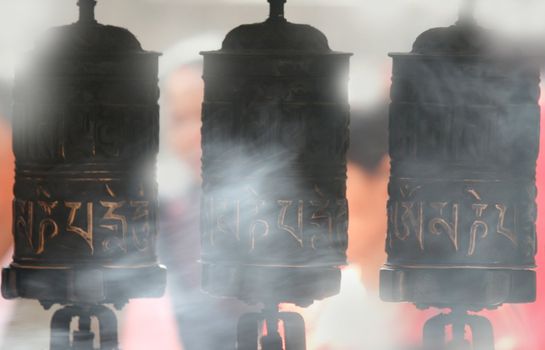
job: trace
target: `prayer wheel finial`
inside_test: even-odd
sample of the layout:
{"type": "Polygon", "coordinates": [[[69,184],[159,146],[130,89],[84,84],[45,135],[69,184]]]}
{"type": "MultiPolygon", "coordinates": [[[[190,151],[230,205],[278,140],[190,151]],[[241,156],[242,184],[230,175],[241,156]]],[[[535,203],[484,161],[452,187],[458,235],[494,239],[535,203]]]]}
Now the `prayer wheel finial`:
{"type": "Polygon", "coordinates": [[[78,3],[79,9],[80,7],[79,14],[79,22],[82,23],[96,23],[94,9],[98,1],[94,0],[79,0],[78,3]]]}
{"type": "Polygon", "coordinates": [[[286,2],[286,0],[267,0],[270,4],[270,14],[269,19],[284,19],[284,5],[286,2]]]}

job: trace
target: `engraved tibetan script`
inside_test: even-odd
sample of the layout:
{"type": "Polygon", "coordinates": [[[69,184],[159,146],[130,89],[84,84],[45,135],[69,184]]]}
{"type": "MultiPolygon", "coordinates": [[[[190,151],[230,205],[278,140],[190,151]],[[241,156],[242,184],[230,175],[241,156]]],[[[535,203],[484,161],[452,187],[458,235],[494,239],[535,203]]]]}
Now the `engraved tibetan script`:
{"type": "Polygon", "coordinates": [[[35,201],[15,199],[14,204],[14,233],[18,241],[34,254],[40,255],[46,252],[50,243],[57,239],[62,246],[62,238],[68,235],[75,235],[89,248],[89,254],[94,255],[97,248],[103,253],[116,249],[120,250],[126,253],[132,248],[143,251],[151,247],[156,226],[149,224],[153,217],[149,201],[100,201],[96,202],[66,201],[35,201]],[[100,242],[97,242],[97,232],[100,237],[100,242]]]}
{"type": "Polygon", "coordinates": [[[204,244],[211,246],[218,246],[227,241],[239,244],[247,244],[249,252],[255,251],[256,246],[267,239],[286,242],[286,244],[299,248],[319,249],[320,246],[329,245],[333,242],[346,242],[348,211],[346,200],[321,199],[317,200],[287,199],[267,200],[257,199],[253,200],[223,199],[218,199],[208,196],[203,199],[203,220],[202,225],[204,244]]]}
{"type": "Polygon", "coordinates": [[[434,237],[444,237],[454,251],[463,250],[467,256],[472,256],[476,253],[480,241],[501,237],[511,243],[514,247],[518,247],[518,209],[516,205],[508,206],[504,204],[476,203],[468,204],[452,202],[400,201],[391,200],[388,205],[389,215],[389,229],[388,242],[390,249],[396,241],[405,242],[411,239],[416,240],[421,251],[426,251],[426,242],[434,237]],[[463,248],[461,246],[462,242],[466,242],[463,248]]]}

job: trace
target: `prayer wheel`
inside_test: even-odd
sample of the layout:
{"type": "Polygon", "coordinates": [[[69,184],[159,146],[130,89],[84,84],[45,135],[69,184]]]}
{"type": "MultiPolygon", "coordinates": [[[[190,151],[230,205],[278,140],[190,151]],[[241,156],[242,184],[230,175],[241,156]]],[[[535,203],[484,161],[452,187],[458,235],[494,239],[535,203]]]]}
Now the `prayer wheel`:
{"type": "Polygon", "coordinates": [[[2,292],[4,297],[38,299],[46,308],[55,303],[80,305],[97,305],[109,303],[121,306],[131,298],[161,296],[166,282],[166,272],[159,264],[155,253],[156,221],[158,203],[155,176],[155,161],[158,150],[159,126],[158,53],[144,51],[135,36],[125,29],[97,23],[94,17],[95,0],[79,0],[80,18],[78,22],[49,30],[17,73],[14,92],[13,147],[16,163],[13,209],[13,234],[15,243],[13,261],[3,272],[2,292]]]}
{"type": "MultiPolygon", "coordinates": [[[[412,52],[392,54],[393,64],[390,115],[390,136],[391,176],[389,185],[387,249],[388,260],[381,272],[381,298],[393,302],[411,302],[420,307],[440,307],[475,311],[485,308],[494,308],[504,303],[525,303],[534,301],[536,296],[535,256],[536,252],[536,162],[538,153],[540,109],[538,105],[540,76],[538,67],[529,60],[495,48],[491,35],[477,25],[473,19],[462,18],[456,25],[428,30],[420,35],[414,44],[412,52]]],[[[438,350],[438,343],[428,346],[438,350]]],[[[438,338],[445,337],[440,331],[438,338]]]]}

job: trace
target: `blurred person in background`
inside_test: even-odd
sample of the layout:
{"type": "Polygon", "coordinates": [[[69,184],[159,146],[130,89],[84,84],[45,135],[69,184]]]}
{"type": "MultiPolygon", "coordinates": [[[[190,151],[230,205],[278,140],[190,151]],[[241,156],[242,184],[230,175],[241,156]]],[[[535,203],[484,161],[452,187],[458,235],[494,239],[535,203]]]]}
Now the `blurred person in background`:
{"type": "MultiPolygon", "coordinates": [[[[164,99],[163,110],[165,117],[163,128],[165,144],[161,153],[171,153],[171,157],[164,159],[163,168],[171,173],[167,176],[159,174],[161,191],[161,233],[159,237],[159,253],[161,261],[169,268],[169,289],[184,350],[201,349],[231,349],[235,346],[236,326],[239,317],[247,308],[239,301],[228,299],[218,299],[204,293],[200,288],[200,234],[199,227],[201,148],[201,112],[203,97],[202,65],[197,63],[181,66],[167,78],[163,91],[164,99]],[[177,162],[178,170],[172,167],[177,162]]],[[[352,144],[348,156],[348,197],[350,208],[350,243],[348,253],[351,264],[343,273],[343,288],[339,296],[316,303],[307,310],[299,310],[307,316],[309,337],[309,349],[315,350],[330,349],[388,349],[383,346],[384,338],[381,332],[359,332],[367,324],[378,330],[386,324],[394,310],[394,306],[380,303],[378,296],[378,280],[379,268],[385,262],[384,242],[387,222],[386,215],[387,188],[389,173],[389,159],[387,153],[387,109],[382,107],[374,109],[353,111],[351,133],[352,144]],[[338,322],[339,318],[350,317],[356,315],[364,317],[352,320],[353,328],[338,322]],[[345,341],[349,342],[352,347],[346,347],[345,341]],[[359,306],[362,312],[354,312],[359,306]]]]}
{"type": "MultiPolygon", "coordinates": [[[[348,254],[351,264],[344,272],[342,290],[339,296],[316,303],[306,315],[309,332],[309,350],[341,350],[354,349],[341,344],[356,344],[356,350],[380,350],[368,338],[395,338],[396,333],[402,333],[409,341],[400,341],[405,344],[421,342],[422,323],[437,311],[419,312],[411,305],[381,303],[378,299],[378,270],[385,260],[387,180],[387,156],[380,151],[370,158],[363,157],[352,152],[367,152],[375,147],[369,140],[379,136],[362,125],[375,119],[370,115],[384,113],[381,123],[386,124],[386,111],[353,111],[352,144],[349,164],[348,195],[350,206],[350,241],[348,254]]],[[[226,320],[224,325],[206,324],[206,320],[227,311],[230,307],[217,308],[211,304],[220,301],[200,295],[198,230],[199,156],[199,139],[201,90],[200,65],[190,65],[176,71],[169,83],[179,82],[178,94],[170,94],[166,88],[162,92],[171,96],[169,104],[182,103],[177,109],[200,110],[196,113],[168,113],[161,137],[170,139],[167,146],[175,156],[162,168],[180,188],[173,188],[160,181],[162,221],[159,240],[161,260],[170,266],[169,289],[177,306],[180,334],[186,349],[230,349],[238,315],[226,320]],[[214,328],[231,327],[225,332],[229,342],[218,346],[214,328]],[[198,308],[200,302],[192,305],[192,300],[201,300],[205,309],[191,320],[189,310],[198,308]],[[186,261],[192,264],[185,269],[186,261]],[[186,80],[185,73],[192,77],[186,80]]],[[[392,50],[407,50],[417,34],[430,27],[451,23],[457,12],[457,2],[438,2],[434,0],[356,1],[317,1],[293,1],[289,17],[304,23],[311,23],[325,32],[335,46],[355,53],[352,64],[354,91],[363,92],[367,101],[389,87],[390,72],[386,52],[392,50]]],[[[147,47],[162,51],[172,43],[211,29],[224,33],[235,25],[253,20],[264,7],[262,3],[244,0],[207,1],[147,0],[119,0],[101,3],[102,15],[137,31],[147,47]],[[161,18],[161,26],[157,25],[156,18],[161,18]]],[[[490,313],[491,318],[504,313],[506,308],[514,310],[500,321],[494,320],[498,350],[542,350],[545,340],[531,343],[533,339],[544,339],[545,333],[540,331],[545,323],[543,269],[538,269],[539,292],[537,304],[507,306],[490,313]]],[[[174,315],[156,307],[158,301],[134,300],[129,304],[125,322],[138,325],[125,335],[125,350],[180,349],[178,338],[165,342],[166,334],[175,327],[174,315]],[[139,321],[130,310],[133,303],[149,305],[139,321]],[[156,318],[159,311],[163,318],[156,318]]],[[[32,34],[30,24],[39,19],[49,24],[53,13],[58,24],[73,20],[73,3],[66,2],[69,6],[58,6],[57,0],[1,1],[5,37],[13,37],[13,30],[32,34]],[[41,6],[34,16],[14,14],[9,8],[20,4],[32,9],[41,6]]],[[[0,252],[8,246],[11,238],[11,188],[13,160],[5,161],[3,155],[11,155],[10,130],[0,111],[0,252]]],[[[507,29],[505,13],[525,19],[524,27],[530,27],[530,23],[544,24],[540,15],[545,3],[537,1],[493,0],[485,11],[488,23],[507,29]],[[524,5],[533,15],[534,21],[520,13],[524,5]]],[[[19,322],[14,328],[24,340],[23,347],[35,349],[46,348],[47,341],[36,347],[26,341],[40,336],[27,322],[19,322]]],[[[37,318],[48,333],[49,315],[35,302],[37,318]]],[[[542,156],[537,179],[541,188],[545,180],[545,160],[542,156]]],[[[10,313],[0,297],[0,316],[10,313]]],[[[539,189],[539,208],[545,201],[545,191],[539,189]]],[[[545,216],[539,215],[539,229],[544,228],[545,216]]],[[[538,262],[543,261],[544,249],[539,249],[538,262]]],[[[0,345],[1,349],[18,349],[14,347],[0,345]]],[[[9,306],[19,302],[8,301],[9,306]]],[[[10,53],[5,44],[2,49],[10,53]]]]}
{"type": "Polygon", "coordinates": [[[8,118],[11,106],[9,90],[7,86],[0,84],[0,259],[4,262],[11,249],[12,242],[11,227],[12,201],[12,197],[14,177],[14,159],[12,151],[11,134],[11,126],[8,118]]]}
{"type": "MultiPolygon", "coordinates": [[[[197,63],[181,66],[166,78],[162,91],[164,101],[163,106],[162,137],[164,142],[159,160],[159,177],[161,209],[160,232],[158,239],[158,252],[160,261],[168,268],[168,290],[180,344],[170,344],[168,349],[199,350],[215,349],[234,350],[236,343],[236,330],[238,319],[241,314],[249,310],[243,303],[233,299],[220,299],[207,294],[201,289],[200,238],[201,144],[201,108],[203,100],[204,87],[202,79],[202,65],[197,63]]],[[[128,337],[133,337],[129,350],[147,349],[133,340],[137,333],[128,329],[128,337]]],[[[127,322],[131,322],[130,304],[126,317],[127,322]]]]}
{"type": "MultiPolygon", "coordinates": [[[[11,227],[13,179],[14,171],[14,159],[12,151],[11,137],[11,126],[8,117],[10,115],[9,111],[11,104],[9,98],[8,88],[0,82],[0,260],[3,266],[9,263],[12,241],[11,227]]],[[[3,310],[0,314],[0,347],[3,341],[4,330],[11,314],[11,304],[0,298],[0,310],[3,310]]]]}
{"type": "Polygon", "coordinates": [[[350,131],[350,145],[348,153],[348,170],[347,195],[350,210],[348,258],[350,263],[361,267],[361,279],[368,289],[377,292],[379,283],[379,269],[386,260],[385,243],[385,233],[387,229],[387,216],[386,205],[388,198],[388,186],[390,167],[390,160],[388,156],[388,113],[386,107],[381,106],[365,110],[359,109],[353,110],[350,131]]]}
{"type": "Polygon", "coordinates": [[[236,328],[239,316],[250,309],[235,299],[220,299],[207,294],[201,288],[200,243],[200,226],[201,156],[201,112],[204,95],[204,88],[201,63],[192,63],[179,68],[168,77],[165,89],[166,131],[165,135],[168,149],[181,164],[185,177],[176,179],[185,184],[178,195],[173,198],[165,198],[162,207],[162,235],[159,241],[159,256],[169,269],[169,287],[172,297],[180,336],[185,350],[220,349],[230,350],[235,348],[236,340],[236,328]]]}
{"type": "Polygon", "coordinates": [[[384,246],[387,223],[386,205],[388,198],[389,163],[388,150],[388,121],[386,104],[371,108],[353,108],[351,115],[350,136],[351,142],[348,154],[348,171],[347,194],[349,206],[349,244],[347,253],[349,265],[342,269],[341,291],[338,295],[315,303],[307,309],[298,309],[306,318],[308,337],[308,348],[315,350],[399,350],[399,335],[405,321],[410,322],[407,318],[401,317],[395,305],[382,303],[378,297],[379,271],[386,258],[384,246]],[[390,329],[387,338],[384,333],[385,329],[390,329]],[[391,327],[395,322],[396,328],[391,327]]]}
{"type": "MultiPolygon", "coordinates": [[[[344,268],[340,295],[313,303],[308,309],[295,308],[304,315],[307,323],[308,349],[313,350],[397,350],[416,349],[421,340],[423,323],[430,317],[437,314],[436,310],[419,311],[413,305],[385,303],[379,299],[379,270],[386,260],[385,239],[387,228],[386,204],[388,199],[389,162],[388,151],[388,118],[387,103],[374,108],[352,110],[351,143],[348,155],[348,179],[347,194],[350,210],[348,260],[350,265],[344,268]],[[389,328],[388,337],[383,333],[389,328]]],[[[208,295],[200,289],[200,233],[199,228],[201,145],[201,109],[203,97],[202,67],[199,63],[182,66],[169,75],[163,88],[164,104],[163,146],[160,164],[161,218],[161,228],[158,245],[160,258],[169,270],[169,290],[180,341],[184,350],[235,349],[236,325],[239,317],[247,308],[241,302],[231,299],[219,299],[208,295]]],[[[518,309],[508,306],[490,315],[498,329],[498,350],[527,350],[513,344],[522,344],[525,332],[521,332],[521,317],[513,317],[518,309]]],[[[167,349],[177,349],[181,346],[170,345],[167,349]]],[[[131,346],[128,350],[146,348],[131,346]]],[[[131,322],[130,311],[126,322],[131,322]]]]}

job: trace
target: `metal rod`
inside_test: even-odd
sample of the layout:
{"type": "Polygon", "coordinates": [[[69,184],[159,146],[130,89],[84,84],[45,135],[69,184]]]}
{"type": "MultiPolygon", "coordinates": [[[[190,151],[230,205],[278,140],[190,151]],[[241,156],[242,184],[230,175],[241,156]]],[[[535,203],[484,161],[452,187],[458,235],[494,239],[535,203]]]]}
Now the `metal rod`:
{"type": "Polygon", "coordinates": [[[118,337],[118,325],[116,316],[114,312],[109,308],[103,305],[98,305],[93,308],[93,312],[97,319],[99,323],[100,350],[119,350],[118,337]]]}
{"type": "Polygon", "coordinates": [[[451,314],[441,314],[432,318],[426,322],[424,329],[424,350],[471,350],[494,350],[494,340],[492,327],[489,321],[485,317],[474,315],[470,315],[466,309],[453,308],[451,314]],[[452,340],[446,344],[446,330],[448,326],[452,326],[452,340]],[[466,339],[466,326],[470,329],[473,341],[471,342],[466,339]]]}
{"type": "Polygon", "coordinates": [[[454,319],[452,325],[452,330],[453,334],[452,343],[450,343],[456,347],[454,348],[460,349],[465,348],[465,347],[467,343],[465,337],[466,334],[465,329],[466,325],[462,320],[458,320],[454,319]]]}
{"type": "Polygon", "coordinates": [[[279,319],[278,304],[273,307],[266,307],[263,311],[265,321],[267,330],[267,335],[262,337],[261,342],[262,350],[283,350],[283,342],[282,338],[279,333],[278,325],[279,319]]]}
{"type": "Polygon", "coordinates": [[[302,316],[296,313],[290,312],[284,312],[280,314],[280,320],[283,321],[284,336],[285,342],[285,350],[306,350],[305,322],[302,316]]]}
{"type": "Polygon", "coordinates": [[[75,310],[70,307],[65,307],[55,312],[52,318],[51,325],[50,350],[71,350],[70,337],[70,332],[71,334],[70,325],[71,321],[75,314],[75,310]]]}
{"type": "Polygon", "coordinates": [[[118,344],[117,321],[115,314],[112,310],[103,305],[91,306],[75,306],[67,306],[57,311],[53,316],[51,324],[51,337],[50,350],[94,350],[94,341],[97,336],[100,341],[100,345],[99,350],[119,350],[118,344]],[[91,321],[92,317],[98,321],[98,333],[93,332],[91,328],[91,321]],[[78,329],[73,331],[71,328],[71,321],[78,317],[78,329]]]}
{"type": "Polygon", "coordinates": [[[284,19],[284,4],[285,4],[287,0],[267,0],[270,4],[270,13],[269,18],[272,19],[284,19]]]}
{"type": "Polygon", "coordinates": [[[267,327],[267,330],[268,334],[277,333],[278,331],[278,310],[275,306],[274,308],[266,309],[265,309],[263,313],[264,313],[267,327]]]}
{"type": "Polygon", "coordinates": [[[98,1],[94,0],[80,0],[78,1],[79,11],[79,23],[96,23],[94,9],[98,1]]]}
{"type": "Polygon", "coordinates": [[[78,330],[73,332],[73,346],[72,346],[74,350],[93,350],[93,343],[95,338],[95,334],[91,330],[91,316],[87,308],[79,308],[78,313],[79,320],[78,323],[78,330]]]}

